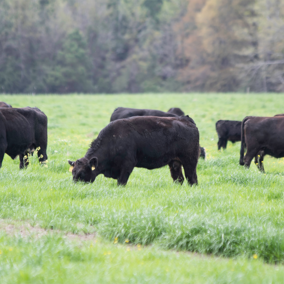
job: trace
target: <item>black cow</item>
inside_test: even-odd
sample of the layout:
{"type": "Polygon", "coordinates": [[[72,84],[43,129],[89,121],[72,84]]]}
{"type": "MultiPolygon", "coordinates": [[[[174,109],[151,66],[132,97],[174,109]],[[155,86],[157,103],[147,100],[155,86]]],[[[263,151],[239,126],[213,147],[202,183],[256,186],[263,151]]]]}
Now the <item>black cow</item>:
{"type": "Polygon", "coordinates": [[[118,185],[126,185],[129,177],[135,167],[154,169],[169,165],[173,180],[183,183],[184,179],[181,166],[183,166],[185,173],[185,177],[190,185],[197,184],[197,179],[196,168],[198,160],[199,148],[199,134],[198,129],[189,117],[171,117],[165,118],[148,116],[150,117],[134,117],[126,119],[121,119],[111,122],[100,132],[97,138],[92,142],[91,146],[84,157],[74,162],[69,161],[69,164],[74,167],[72,171],[73,179],[75,181],[93,182],[100,173],[107,177],[117,179],[118,185]]]}
{"type": "Polygon", "coordinates": [[[0,168],[2,165],[3,158],[5,153],[9,155],[14,160],[18,154],[20,157],[20,168],[27,167],[29,163],[28,158],[28,154],[37,148],[38,152],[39,161],[43,162],[47,160],[47,156],[46,152],[47,146],[47,118],[45,114],[37,108],[24,107],[26,108],[4,108],[0,109],[0,168]]]}
{"type": "MultiPolygon", "coordinates": [[[[264,172],[264,168],[262,162],[263,164],[263,158],[264,160],[265,153],[264,151],[260,151],[255,157],[255,161],[254,161],[255,163],[258,167],[260,171],[264,172]]],[[[284,114],[278,114],[273,117],[281,116],[284,116],[284,114]]],[[[246,148],[247,147],[245,147],[244,152],[246,148]]]]}
{"type": "Polygon", "coordinates": [[[266,117],[262,117],[248,116],[242,121],[241,132],[241,142],[240,161],[240,165],[244,165],[247,167],[249,167],[252,160],[255,156],[255,163],[260,171],[264,172],[263,160],[265,155],[269,155],[278,158],[284,157],[284,116],[266,117]],[[246,154],[244,158],[245,144],[247,148],[246,154]]]}
{"type": "Polygon", "coordinates": [[[4,102],[0,102],[0,108],[12,108],[12,106],[4,102]]]}
{"type": "Polygon", "coordinates": [[[168,111],[168,113],[175,114],[179,116],[183,116],[186,114],[179,108],[170,108],[168,111]]]}
{"type": "Polygon", "coordinates": [[[241,141],[241,121],[225,120],[220,120],[216,122],[216,129],[218,136],[219,140],[218,141],[218,150],[220,150],[223,146],[223,149],[226,149],[228,140],[234,143],[238,141],[241,141]]]}
{"type": "Polygon", "coordinates": [[[276,114],[278,115],[274,115],[277,116],[284,116],[284,114],[276,114]]]}
{"type": "Polygon", "coordinates": [[[114,121],[118,119],[127,118],[135,116],[148,116],[167,117],[177,117],[178,115],[165,112],[157,110],[145,109],[141,109],[129,108],[119,107],[115,109],[111,116],[110,122],[114,121]]]}
{"type": "MultiPolygon", "coordinates": [[[[172,113],[160,111],[159,110],[143,109],[126,108],[122,107],[117,107],[114,111],[111,116],[110,122],[114,121],[118,119],[127,118],[135,116],[144,116],[142,117],[148,116],[167,117],[179,117],[180,115],[172,113]]],[[[206,148],[200,147],[200,157],[204,159],[206,158],[206,154],[205,149],[206,148]]],[[[184,115],[184,113],[178,108],[172,108],[168,111],[172,110],[178,112],[179,109],[184,115]]],[[[192,119],[192,123],[194,123],[195,125],[195,123],[192,119]]]]}

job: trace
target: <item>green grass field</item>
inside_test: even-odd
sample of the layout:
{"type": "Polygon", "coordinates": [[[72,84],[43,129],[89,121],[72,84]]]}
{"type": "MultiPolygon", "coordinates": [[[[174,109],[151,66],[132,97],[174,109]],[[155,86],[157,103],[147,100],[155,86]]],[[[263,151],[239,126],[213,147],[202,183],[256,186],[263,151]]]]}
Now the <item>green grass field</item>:
{"type": "Polygon", "coordinates": [[[0,99],[16,107],[37,106],[48,116],[48,167],[39,165],[35,156],[30,159],[31,163],[27,170],[19,170],[19,159],[12,160],[6,154],[0,172],[0,217],[2,221],[0,239],[0,283],[284,283],[284,194],[284,159],[276,159],[266,156],[264,160],[265,174],[261,174],[253,163],[248,171],[239,165],[240,142],[233,145],[229,142],[226,152],[218,152],[215,122],[220,119],[242,120],[246,115],[272,116],[283,111],[284,96],[273,94],[250,95],[238,94],[233,95],[199,94],[168,94],[164,95],[128,95],[13,96],[1,95],[0,99]],[[207,161],[200,160],[197,171],[199,186],[189,187],[185,182],[182,186],[173,183],[167,167],[151,171],[136,168],[130,177],[126,187],[117,187],[115,180],[99,176],[93,184],[73,183],[67,159],[75,160],[84,156],[91,142],[108,123],[112,112],[118,106],[159,109],[166,111],[171,107],[180,107],[195,120],[200,132],[200,144],[207,150],[207,161]],[[19,231],[7,233],[6,226],[13,222],[21,226],[25,224],[46,229],[48,234],[39,237],[36,231],[23,236],[19,231]],[[67,232],[80,235],[97,233],[94,240],[81,241],[65,238],[67,232]]]}

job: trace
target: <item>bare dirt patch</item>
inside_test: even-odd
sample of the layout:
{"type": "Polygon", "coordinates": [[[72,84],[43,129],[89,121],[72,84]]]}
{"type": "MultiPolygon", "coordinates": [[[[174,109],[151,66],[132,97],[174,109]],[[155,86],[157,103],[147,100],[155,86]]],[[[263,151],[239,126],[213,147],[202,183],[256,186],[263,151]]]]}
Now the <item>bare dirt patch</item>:
{"type": "MultiPolygon", "coordinates": [[[[97,237],[96,233],[82,234],[75,234],[67,232],[59,231],[61,230],[44,229],[38,226],[31,226],[28,222],[24,221],[16,221],[8,219],[0,219],[0,232],[4,232],[10,236],[20,236],[26,238],[32,237],[34,239],[39,239],[42,237],[49,235],[56,235],[68,240],[77,241],[81,244],[88,241],[93,242],[97,242],[97,237]]],[[[202,254],[194,252],[182,251],[176,251],[177,254],[181,254],[193,256],[193,257],[210,259],[214,258],[218,260],[225,259],[227,258],[218,257],[211,255],[202,254]]],[[[144,246],[126,243],[124,244],[118,244],[127,247],[127,250],[141,250],[145,248],[151,248],[153,245],[144,246]]],[[[114,239],[114,244],[117,244],[117,243],[114,239]]],[[[79,228],[81,224],[77,224],[79,228]]]]}
{"type": "Polygon", "coordinates": [[[40,238],[47,235],[52,234],[61,236],[64,238],[72,240],[87,241],[94,241],[96,238],[96,233],[88,234],[78,234],[66,233],[59,230],[48,230],[41,228],[38,226],[31,226],[29,223],[25,222],[19,222],[7,219],[0,219],[0,231],[5,232],[7,235],[12,236],[20,236],[25,238],[27,237],[31,237],[40,238]]]}

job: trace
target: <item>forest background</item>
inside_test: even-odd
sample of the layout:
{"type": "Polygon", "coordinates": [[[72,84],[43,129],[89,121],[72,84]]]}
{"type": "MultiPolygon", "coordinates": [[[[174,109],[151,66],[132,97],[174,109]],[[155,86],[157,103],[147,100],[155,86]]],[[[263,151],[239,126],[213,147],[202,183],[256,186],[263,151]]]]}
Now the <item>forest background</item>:
{"type": "Polygon", "coordinates": [[[0,93],[7,93],[118,93],[165,92],[284,92],[284,9],[283,0],[116,0],[0,0],[0,93]]]}

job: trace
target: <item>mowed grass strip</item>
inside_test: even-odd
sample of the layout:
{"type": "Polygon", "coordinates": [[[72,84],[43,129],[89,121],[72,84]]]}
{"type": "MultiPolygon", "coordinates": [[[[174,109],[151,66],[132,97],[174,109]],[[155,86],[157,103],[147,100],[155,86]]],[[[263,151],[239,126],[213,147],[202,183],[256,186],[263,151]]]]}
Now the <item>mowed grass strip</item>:
{"type": "Polygon", "coordinates": [[[1,284],[34,283],[66,283],[70,284],[75,283],[200,283],[282,283],[284,276],[284,268],[280,266],[273,266],[264,264],[255,256],[251,261],[244,258],[232,259],[224,259],[188,253],[164,252],[152,246],[147,248],[140,246],[125,246],[107,243],[101,239],[80,243],[52,234],[38,238],[34,236],[24,237],[10,237],[0,234],[0,272],[1,284]]]}
{"type": "Polygon", "coordinates": [[[239,142],[234,145],[229,143],[226,152],[218,152],[215,122],[219,119],[241,119],[248,115],[256,115],[271,116],[277,113],[282,113],[281,106],[284,95],[183,95],[169,94],[167,95],[74,96],[1,96],[1,100],[11,104],[15,107],[26,106],[37,106],[47,114],[49,121],[48,167],[42,167],[37,162],[36,157],[31,157],[31,164],[27,170],[18,171],[19,160],[13,161],[6,155],[0,174],[1,185],[0,192],[0,217],[16,220],[26,220],[33,225],[77,233],[97,231],[100,235],[109,240],[116,238],[122,244],[127,238],[130,243],[147,245],[154,244],[160,247],[229,257],[244,256],[252,259],[254,255],[270,263],[284,263],[284,221],[283,212],[284,160],[265,157],[264,164],[267,174],[260,174],[254,165],[247,171],[239,165],[239,142]],[[180,107],[195,120],[200,132],[201,138],[200,144],[207,149],[207,161],[199,161],[198,168],[199,185],[192,187],[173,184],[168,167],[151,171],[135,168],[126,187],[116,187],[116,181],[99,176],[94,184],[73,183],[67,159],[76,160],[84,155],[91,142],[108,122],[112,111],[119,106],[167,110],[171,107],[180,107]]]}

